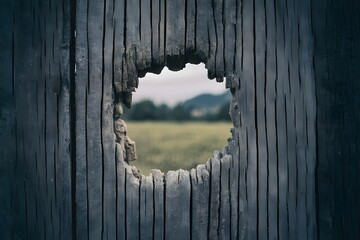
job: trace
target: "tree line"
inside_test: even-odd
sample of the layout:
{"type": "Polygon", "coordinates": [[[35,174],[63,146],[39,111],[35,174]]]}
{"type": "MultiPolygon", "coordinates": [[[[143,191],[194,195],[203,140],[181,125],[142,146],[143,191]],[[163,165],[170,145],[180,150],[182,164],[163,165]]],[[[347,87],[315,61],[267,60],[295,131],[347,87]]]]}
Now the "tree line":
{"type": "Polygon", "coordinates": [[[130,109],[124,109],[124,120],[141,121],[230,121],[229,108],[229,103],[222,104],[220,107],[214,109],[198,108],[190,106],[186,106],[182,103],[178,103],[173,108],[165,104],[156,104],[150,100],[143,100],[133,104],[130,109]]]}

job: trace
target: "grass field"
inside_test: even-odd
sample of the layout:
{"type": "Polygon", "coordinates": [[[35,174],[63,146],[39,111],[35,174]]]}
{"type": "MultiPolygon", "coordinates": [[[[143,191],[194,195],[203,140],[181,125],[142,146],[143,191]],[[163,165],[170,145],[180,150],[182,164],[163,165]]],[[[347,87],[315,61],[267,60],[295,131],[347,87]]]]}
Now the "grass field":
{"type": "Polygon", "coordinates": [[[215,123],[201,122],[186,122],[182,123],[168,122],[127,122],[128,128],[128,136],[136,142],[138,159],[131,163],[139,169],[142,174],[148,175],[151,169],[159,169],[166,173],[170,170],[184,169],[189,170],[200,163],[205,163],[211,157],[214,150],[222,150],[225,145],[227,145],[227,140],[230,136],[230,129],[233,125],[229,122],[219,122],[215,123]]]}

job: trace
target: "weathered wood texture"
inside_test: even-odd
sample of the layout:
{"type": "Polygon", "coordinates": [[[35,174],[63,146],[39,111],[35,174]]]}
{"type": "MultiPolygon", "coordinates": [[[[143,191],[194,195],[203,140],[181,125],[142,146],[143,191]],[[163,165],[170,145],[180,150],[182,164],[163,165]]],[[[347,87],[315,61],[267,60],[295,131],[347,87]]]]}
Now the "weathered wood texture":
{"type": "Polygon", "coordinates": [[[75,0],[43,1],[6,1],[1,2],[0,51],[1,64],[0,173],[1,188],[0,201],[0,238],[9,239],[317,239],[359,239],[359,182],[357,158],[359,154],[358,147],[358,80],[359,51],[358,16],[359,4],[354,0],[343,1],[279,0],[270,1],[248,0],[75,0]],[[188,63],[206,63],[209,78],[221,81],[224,77],[233,97],[229,108],[234,126],[231,130],[232,137],[222,151],[216,151],[207,163],[189,171],[179,170],[165,174],[155,169],[148,177],[135,174],[135,169],[126,164],[114,140],[113,109],[121,94],[133,92],[138,86],[138,77],[148,72],[159,73],[165,65],[174,70],[181,69],[188,63]],[[315,165],[318,152],[317,185],[315,189],[315,165]],[[313,47],[313,30],[315,34],[315,51],[313,47]]]}
{"type": "Polygon", "coordinates": [[[300,2],[295,0],[259,1],[248,0],[182,1],[147,0],[125,1],[77,0],[76,77],[76,97],[77,177],[76,189],[77,237],[86,239],[115,236],[121,239],[191,239],[207,238],[212,239],[275,239],[314,239],[316,235],[315,185],[315,103],[315,90],[312,57],[312,43],[310,10],[310,0],[300,2]],[[189,172],[181,170],[164,175],[156,172],[148,177],[133,176],[131,168],[117,159],[117,176],[111,169],[115,163],[111,161],[114,151],[111,142],[111,105],[117,101],[110,93],[133,92],[138,85],[138,77],[148,72],[158,73],[165,66],[172,70],[181,70],[187,62],[205,62],[209,77],[219,80],[226,76],[227,87],[234,93],[230,111],[234,123],[233,136],[224,152],[216,152],[205,167],[199,167],[189,172]],[[118,227],[111,226],[115,213],[118,227]],[[117,195],[111,194],[111,189],[117,189],[117,195]],[[112,203],[117,201],[117,210],[112,203]]]}
{"type": "Polygon", "coordinates": [[[70,1],[64,0],[58,1],[1,1],[1,38],[1,74],[0,78],[1,108],[1,116],[0,129],[1,141],[0,160],[1,178],[7,176],[6,180],[1,179],[0,210],[0,239],[71,239],[72,228],[71,181],[71,164],[70,157],[72,148],[70,137],[70,55],[70,1]],[[2,208],[6,209],[3,215],[2,208]]]}
{"type": "Polygon", "coordinates": [[[318,108],[317,115],[317,150],[318,154],[317,171],[317,199],[319,239],[360,239],[360,187],[359,183],[360,177],[360,167],[359,163],[360,155],[360,128],[359,124],[360,118],[360,37],[360,1],[348,0],[346,1],[312,1],[312,13],[315,42],[315,56],[316,92],[318,108]]]}

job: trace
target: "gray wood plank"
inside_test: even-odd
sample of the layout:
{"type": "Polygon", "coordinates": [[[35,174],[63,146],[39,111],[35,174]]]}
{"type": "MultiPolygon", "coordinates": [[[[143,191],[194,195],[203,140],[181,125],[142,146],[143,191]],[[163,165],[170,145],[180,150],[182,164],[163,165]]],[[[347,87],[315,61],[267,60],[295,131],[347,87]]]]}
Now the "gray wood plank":
{"type": "Polygon", "coordinates": [[[117,184],[116,195],[117,203],[116,201],[117,213],[116,211],[117,234],[116,238],[120,240],[125,240],[126,238],[126,229],[127,223],[126,210],[127,212],[126,205],[126,174],[122,152],[120,145],[118,143],[114,143],[116,144],[115,148],[116,170],[116,178],[117,184]]]}
{"type": "Polygon", "coordinates": [[[196,169],[192,169],[190,173],[191,179],[191,212],[192,210],[191,217],[191,239],[207,239],[208,237],[209,205],[210,180],[210,174],[204,165],[198,165],[196,169]]]}
{"type": "Polygon", "coordinates": [[[164,239],[165,235],[165,225],[164,227],[165,221],[165,214],[164,209],[165,211],[164,186],[165,186],[164,179],[164,174],[159,170],[152,170],[151,173],[153,177],[154,197],[153,202],[154,200],[154,222],[153,239],[160,239],[158,240],[164,239]]]}
{"type": "Polygon", "coordinates": [[[68,148],[68,144],[72,142],[71,136],[70,111],[71,113],[70,104],[70,92],[73,91],[70,76],[71,68],[69,63],[70,61],[70,40],[71,36],[70,9],[70,0],[62,0],[63,8],[58,7],[59,25],[59,29],[62,29],[62,37],[58,40],[60,40],[58,48],[60,49],[60,46],[65,46],[60,51],[60,75],[61,87],[59,99],[59,114],[58,118],[59,126],[59,158],[57,170],[59,174],[58,179],[59,190],[58,192],[59,206],[58,210],[61,217],[59,225],[61,226],[59,237],[61,239],[70,239],[72,236],[72,230],[73,222],[77,220],[72,218],[72,212],[75,206],[72,206],[72,194],[74,186],[72,184],[72,168],[71,161],[74,161],[68,148]]]}
{"type": "Polygon", "coordinates": [[[239,157],[239,140],[238,131],[234,128],[231,129],[232,137],[229,142],[229,146],[231,154],[231,161],[229,181],[230,181],[230,206],[231,220],[230,239],[238,239],[239,237],[239,208],[240,201],[239,192],[239,181],[240,177],[239,172],[240,161],[239,157]]]}
{"type": "Polygon", "coordinates": [[[131,169],[127,168],[126,170],[126,190],[125,188],[126,198],[126,239],[134,240],[138,240],[140,237],[140,214],[139,210],[140,206],[140,179],[134,176],[131,169]]]}
{"type": "Polygon", "coordinates": [[[88,186],[87,177],[88,176],[87,169],[87,161],[86,124],[87,102],[88,74],[88,62],[89,58],[88,54],[87,37],[87,1],[80,0],[77,2],[78,6],[76,12],[77,17],[76,22],[77,29],[76,32],[77,36],[76,45],[76,67],[75,84],[76,122],[75,126],[76,136],[76,184],[75,182],[76,190],[76,235],[77,239],[88,239],[88,194],[87,190],[88,186]]]}
{"type": "Polygon", "coordinates": [[[113,34],[114,40],[113,45],[113,49],[114,63],[113,61],[114,74],[113,78],[115,91],[117,94],[123,90],[122,82],[123,54],[124,54],[125,42],[124,30],[125,24],[125,0],[115,0],[114,5],[114,10],[113,19],[114,23],[113,30],[113,34]]]}
{"type": "Polygon", "coordinates": [[[113,72],[114,60],[113,56],[114,46],[114,21],[113,17],[114,11],[114,1],[106,1],[104,11],[105,17],[104,30],[104,40],[103,59],[103,70],[102,103],[101,122],[102,142],[101,140],[103,155],[103,175],[102,184],[103,188],[102,205],[103,209],[102,238],[105,239],[116,239],[116,165],[114,160],[115,154],[115,147],[113,123],[113,101],[114,103],[113,94],[113,72]]]}
{"type": "Polygon", "coordinates": [[[243,66],[243,0],[239,1],[236,1],[237,5],[236,12],[236,17],[235,40],[235,69],[235,73],[238,77],[241,73],[243,66]]]}
{"type": "Polygon", "coordinates": [[[142,54],[140,43],[140,25],[141,27],[140,17],[141,9],[140,0],[136,0],[132,1],[126,1],[125,24],[125,49],[126,53],[124,57],[122,86],[123,92],[133,92],[138,84],[138,72],[136,67],[137,65],[137,59],[140,60],[142,59],[141,52],[142,54]]]}
{"type": "Polygon", "coordinates": [[[150,68],[152,59],[152,31],[153,31],[151,23],[152,19],[152,1],[150,0],[141,0],[140,3],[140,20],[141,18],[140,27],[140,46],[141,46],[139,50],[140,52],[140,58],[137,63],[138,70],[142,70],[150,68]]]}
{"type": "MultiPolygon", "coordinates": [[[[299,113],[296,106],[297,102],[302,102],[297,85],[299,81],[298,75],[299,77],[298,70],[296,68],[298,64],[292,60],[292,55],[297,55],[297,51],[293,53],[292,48],[294,44],[296,48],[298,48],[296,42],[294,43],[290,40],[297,38],[296,33],[297,24],[294,21],[294,15],[292,8],[293,3],[289,2],[285,7],[288,14],[283,16],[284,22],[283,26],[284,36],[284,63],[286,64],[282,71],[283,79],[283,86],[285,106],[285,120],[287,125],[285,130],[287,135],[286,142],[287,146],[286,147],[288,171],[288,178],[286,179],[288,186],[287,206],[290,206],[288,212],[289,220],[285,221],[283,217],[279,218],[279,237],[295,237],[294,234],[298,233],[297,228],[301,223],[297,221],[297,194],[298,188],[296,176],[297,176],[298,167],[297,162],[302,162],[297,155],[297,141],[299,132],[296,129],[296,117],[299,113]],[[289,228],[289,236],[285,235],[289,228]],[[287,74],[285,73],[287,69],[287,74]]],[[[286,212],[281,209],[279,211],[280,216],[285,216],[286,212]]]]}
{"type": "Polygon", "coordinates": [[[160,33],[161,35],[160,28],[160,22],[161,18],[160,11],[160,0],[151,0],[151,9],[152,7],[151,16],[151,32],[152,36],[151,41],[152,45],[151,48],[152,60],[151,65],[152,63],[152,69],[155,68],[156,70],[160,64],[160,33]]]}
{"type": "Polygon", "coordinates": [[[165,48],[165,41],[166,35],[165,37],[166,29],[165,31],[166,25],[166,0],[159,0],[160,13],[159,28],[160,29],[159,34],[159,53],[160,55],[159,60],[159,64],[161,65],[165,65],[165,55],[166,57],[165,48]]]}
{"type": "Polygon", "coordinates": [[[254,2],[247,0],[243,0],[243,36],[244,46],[243,44],[244,51],[243,56],[244,60],[243,65],[243,78],[247,80],[244,81],[245,94],[245,102],[239,107],[244,109],[244,118],[243,122],[246,127],[247,135],[247,159],[248,161],[246,175],[247,195],[248,205],[247,203],[248,223],[248,228],[247,233],[249,239],[255,239],[258,233],[257,224],[258,209],[257,205],[258,201],[257,190],[258,186],[257,175],[258,164],[256,131],[255,104],[256,104],[255,100],[256,96],[255,91],[255,77],[254,40],[254,2]]]}
{"type": "MultiPolygon", "coordinates": [[[[314,54],[312,33],[313,29],[311,21],[311,1],[305,1],[300,5],[299,12],[299,34],[300,38],[299,49],[299,57],[300,75],[303,82],[302,82],[304,98],[304,107],[306,110],[305,129],[306,133],[306,149],[307,167],[306,171],[307,175],[306,180],[307,197],[306,201],[307,213],[307,235],[308,239],[314,239],[319,236],[317,232],[318,229],[316,216],[317,212],[315,199],[317,194],[315,188],[316,184],[315,180],[316,158],[317,151],[316,146],[317,133],[315,128],[315,124],[317,120],[316,103],[315,82],[313,54],[314,54]],[[304,79],[313,79],[307,81],[304,79]],[[312,58],[312,62],[308,60],[312,58]]],[[[360,238],[360,233],[354,233],[354,238],[360,238]]]]}
{"type": "Polygon", "coordinates": [[[103,71],[103,45],[104,17],[104,2],[101,0],[96,0],[92,1],[89,1],[87,12],[88,46],[88,58],[89,70],[87,95],[86,116],[87,165],[87,178],[88,184],[87,188],[88,194],[88,223],[89,239],[100,239],[102,235],[103,213],[103,176],[103,156],[102,136],[101,121],[102,109],[103,71]]]}
{"type": "MultiPolygon", "coordinates": [[[[204,52],[204,54],[203,58],[207,57],[206,62],[206,67],[208,70],[208,78],[211,80],[217,77],[216,72],[216,52],[217,40],[214,15],[214,4],[211,4],[213,3],[209,1],[208,0],[207,5],[204,4],[203,9],[206,5],[207,10],[207,31],[208,37],[207,35],[208,43],[208,50],[203,49],[200,51],[204,52]]],[[[200,32],[206,29],[200,29],[196,31],[200,32]]],[[[199,42],[198,45],[200,44],[204,44],[205,43],[199,42]]],[[[202,19],[199,19],[199,22],[202,22],[202,19]]],[[[201,41],[205,41],[207,39],[205,39],[201,41]]],[[[200,17],[199,15],[198,18],[200,17]]],[[[201,33],[204,34],[206,33],[201,33]]]]}
{"type": "Polygon", "coordinates": [[[220,197],[220,176],[221,178],[220,170],[221,172],[220,165],[220,157],[221,157],[219,152],[214,152],[214,156],[210,161],[210,169],[211,173],[210,184],[210,202],[209,217],[210,215],[209,222],[209,239],[218,239],[219,237],[219,219],[220,197]]]}
{"type": "MultiPolygon", "coordinates": [[[[266,100],[266,113],[267,135],[268,165],[268,219],[278,219],[278,167],[278,160],[277,151],[278,147],[277,138],[277,132],[276,103],[276,87],[277,75],[276,40],[276,20],[274,4],[267,1],[266,4],[266,27],[267,31],[266,46],[266,100]]],[[[269,221],[268,229],[269,233],[269,239],[278,239],[278,225],[277,221],[269,221]]]]}
{"type": "Polygon", "coordinates": [[[210,18],[208,8],[209,10],[210,4],[212,2],[205,0],[196,0],[196,35],[195,39],[196,49],[196,55],[198,60],[202,62],[206,63],[209,53],[209,49],[208,24],[208,18],[210,18]]]}
{"type": "Polygon", "coordinates": [[[188,172],[183,170],[179,170],[177,171],[169,171],[166,176],[165,211],[165,239],[190,239],[191,226],[190,225],[190,206],[191,200],[190,196],[191,190],[190,177],[188,172]]]}
{"type": "Polygon", "coordinates": [[[267,105],[265,93],[267,85],[266,72],[266,19],[264,1],[255,1],[254,18],[255,30],[254,34],[255,42],[255,74],[256,87],[255,91],[256,105],[257,152],[258,158],[258,238],[263,239],[268,239],[268,206],[267,202],[268,196],[268,147],[267,132],[266,111],[267,105]]]}
{"type": "Polygon", "coordinates": [[[193,55],[195,51],[196,45],[196,0],[187,0],[186,3],[186,20],[185,18],[186,24],[186,42],[185,40],[186,47],[185,52],[186,50],[187,59],[185,59],[191,63],[192,61],[193,55]]]}
{"type": "Polygon", "coordinates": [[[181,69],[185,67],[185,48],[186,28],[185,24],[186,20],[185,16],[186,12],[185,5],[185,1],[179,0],[175,0],[171,1],[167,1],[165,5],[166,5],[166,34],[165,38],[166,66],[171,70],[176,71],[181,69]]]}
{"type": "MultiPolygon", "coordinates": [[[[287,65],[285,51],[285,43],[284,41],[285,35],[283,23],[284,19],[284,14],[280,14],[279,6],[285,6],[284,2],[279,2],[276,6],[276,10],[277,36],[276,40],[277,44],[276,48],[277,50],[276,57],[277,55],[278,79],[276,83],[277,98],[276,105],[277,136],[278,148],[278,202],[278,207],[279,229],[283,229],[284,221],[288,216],[287,207],[287,190],[296,190],[296,188],[290,188],[288,181],[289,177],[293,177],[293,175],[288,174],[288,163],[293,162],[295,159],[287,155],[287,150],[289,142],[288,133],[292,134],[293,128],[287,127],[286,112],[289,108],[285,108],[291,103],[287,102],[284,94],[285,90],[284,83],[285,85],[288,79],[287,72],[287,65]]],[[[291,228],[295,226],[292,223],[289,227],[289,238],[293,238],[296,236],[291,233],[291,228]]],[[[289,208],[289,212],[295,210],[294,208],[289,208]]],[[[283,234],[279,231],[279,236],[283,234]]]]}
{"type": "Polygon", "coordinates": [[[219,223],[219,239],[230,239],[231,235],[231,219],[230,190],[230,172],[231,162],[232,160],[231,155],[226,155],[221,159],[220,164],[220,200],[219,223]]]}
{"type": "Polygon", "coordinates": [[[152,175],[146,177],[142,176],[141,180],[140,191],[140,210],[139,208],[140,214],[140,239],[153,239],[154,213],[153,183],[153,179],[152,175]]]}
{"type": "Polygon", "coordinates": [[[225,76],[229,76],[234,73],[235,55],[236,30],[236,16],[237,6],[238,4],[236,0],[224,0],[224,53],[225,76]]]}
{"type": "Polygon", "coordinates": [[[225,37],[224,32],[224,21],[223,23],[224,18],[223,14],[224,10],[224,2],[222,2],[226,0],[214,0],[214,15],[216,34],[216,53],[215,62],[216,76],[217,78],[226,76],[225,75],[225,67],[224,46],[224,41],[225,37]]]}
{"type": "MultiPolygon", "coordinates": [[[[126,11],[125,15],[126,21],[125,19],[125,24],[126,34],[125,32],[126,41],[125,45],[127,54],[130,51],[136,51],[136,53],[134,54],[140,54],[141,52],[139,48],[140,42],[140,30],[139,32],[140,26],[140,0],[134,0],[130,1],[126,1],[126,11]]],[[[139,59],[141,59],[141,55],[134,55],[137,57],[139,56],[139,59]]]]}

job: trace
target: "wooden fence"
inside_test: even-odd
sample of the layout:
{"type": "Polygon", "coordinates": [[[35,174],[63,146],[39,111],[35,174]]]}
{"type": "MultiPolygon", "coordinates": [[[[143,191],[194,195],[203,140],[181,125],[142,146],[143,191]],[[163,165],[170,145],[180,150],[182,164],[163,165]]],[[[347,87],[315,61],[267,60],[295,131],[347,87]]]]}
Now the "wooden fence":
{"type": "Polygon", "coordinates": [[[360,4],[350,0],[341,2],[313,0],[182,0],[5,0],[1,2],[0,57],[1,61],[0,170],[0,214],[0,239],[329,239],[359,239],[359,180],[358,119],[359,97],[355,92],[360,89],[358,78],[359,32],[344,22],[346,18],[356,26],[360,24],[356,11],[360,4]],[[114,137],[114,108],[119,104],[130,105],[132,92],[138,87],[138,78],[149,72],[160,73],[164,65],[174,71],[184,68],[186,63],[205,63],[209,78],[223,81],[231,92],[230,115],[234,126],[231,130],[232,136],[223,150],[214,152],[210,160],[190,171],[179,170],[166,173],[154,169],[149,176],[140,175],[124,161],[121,149],[114,137]],[[328,19],[343,19],[344,27],[328,19]],[[338,58],[348,63],[335,64],[338,58]]]}

